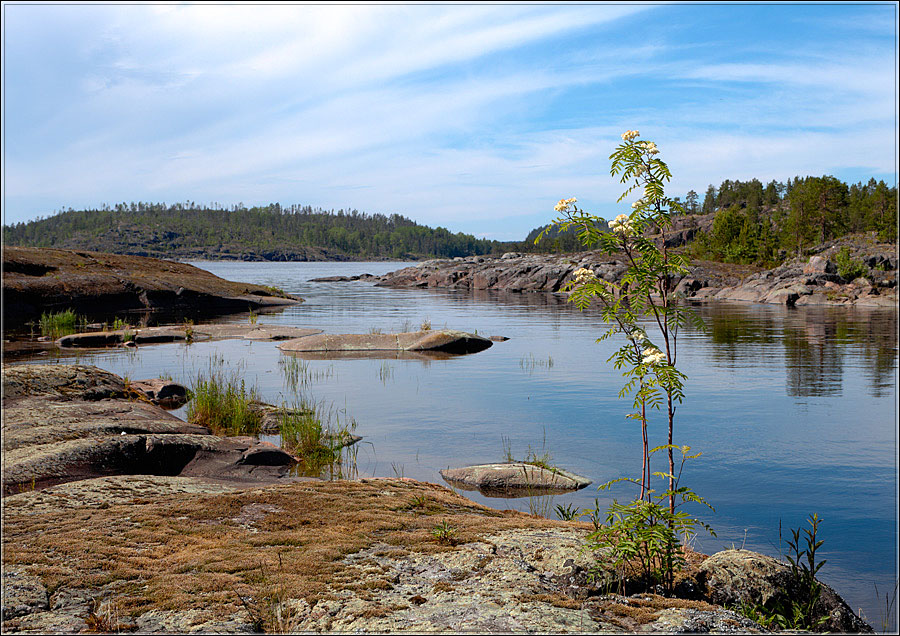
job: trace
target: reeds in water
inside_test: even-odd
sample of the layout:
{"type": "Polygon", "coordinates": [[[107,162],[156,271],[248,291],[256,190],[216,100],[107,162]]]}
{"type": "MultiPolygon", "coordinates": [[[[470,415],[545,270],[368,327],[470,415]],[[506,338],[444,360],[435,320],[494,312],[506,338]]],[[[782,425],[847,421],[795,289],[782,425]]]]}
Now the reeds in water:
{"type": "Polygon", "coordinates": [[[281,443],[283,448],[299,459],[297,472],[305,476],[323,476],[326,472],[331,478],[347,477],[343,470],[345,460],[354,458],[355,454],[346,452],[353,441],[351,432],[356,426],[356,421],[334,406],[326,407],[324,403],[314,404],[302,399],[300,403],[284,408],[280,425],[281,443]]]}
{"type": "Polygon", "coordinates": [[[54,339],[77,332],[86,322],[83,318],[74,313],[70,308],[64,311],[56,313],[43,313],[39,321],[39,326],[42,336],[47,336],[54,339]]]}
{"type": "Polygon", "coordinates": [[[226,371],[221,360],[212,360],[207,371],[198,373],[191,384],[191,399],[188,406],[187,416],[189,422],[208,427],[214,434],[227,436],[258,435],[261,425],[261,415],[252,408],[252,403],[260,401],[257,387],[247,387],[239,369],[226,371]]]}

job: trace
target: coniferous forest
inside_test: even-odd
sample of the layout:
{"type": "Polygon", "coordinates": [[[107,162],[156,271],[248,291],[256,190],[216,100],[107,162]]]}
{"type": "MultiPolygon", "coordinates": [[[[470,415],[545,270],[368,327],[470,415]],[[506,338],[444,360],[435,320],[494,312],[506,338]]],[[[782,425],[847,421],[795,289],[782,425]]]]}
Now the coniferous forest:
{"type": "Polygon", "coordinates": [[[279,204],[247,208],[241,204],[228,208],[198,205],[192,202],[170,205],[139,202],[87,210],[65,210],[45,219],[4,227],[4,244],[11,245],[80,249],[172,258],[235,258],[249,260],[305,260],[404,259],[428,257],[451,257],[490,253],[498,243],[441,228],[429,228],[400,215],[365,214],[354,210],[326,211],[305,206],[283,207],[279,204]]]}
{"type": "MultiPolygon", "coordinates": [[[[764,185],[757,178],[749,181],[725,180],[717,187],[709,185],[702,200],[693,189],[682,199],[675,199],[685,214],[675,222],[677,228],[694,230],[688,249],[692,256],[717,261],[748,264],[774,265],[788,258],[802,254],[811,247],[849,234],[874,233],[880,242],[897,243],[897,188],[875,179],[850,185],[831,176],[807,177],[788,179],[785,183],[772,181],[764,185]]],[[[566,251],[582,249],[573,231],[563,236],[552,234],[533,247],[533,240],[543,228],[534,228],[521,250],[566,251]]]]}
{"type": "Polygon", "coordinates": [[[849,185],[831,176],[788,179],[786,183],[771,182],[764,186],[756,179],[746,182],[725,180],[718,188],[709,185],[701,205],[695,193],[690,193],[683,204],[687,211],[707,216],[706,231],[699,232],[691,247],[694,254],[712,260],[741,263],[772,264],[803,253],[807,248],[850,234],[873,232],[881,242],[897,243],[897,188],[875,180],[849,185]]]}
{"type": "MultiPolygon", "coordinates": [[[[535,246],[534,241],[544,226],[533,229],[522,242],[499,242],[421,225],[401,215],[366,214],[353,210],[326,211],[308,206],[271,204],[261,207],[202,205],[191,203],[124,203],[92,209],[60,211],[50,217],[4,227],[3,245],[90,250],[168,258],[223,258],[253,260],[342,260],[444,258],[502,253],[506,251],[541,252],[570,252],[584,249],[574,232],[550,232],[535,246]]],[[[686,213],[677,226],[696,228],[688,248],[695,257],[735,263],[773,264],[796,255],[817,244],[849,234],[874,232],[882,242],[897,242],[897,188],[875,179],[850,185],[831,176],[807,177],[778,182],[725,180],[717,187],[710,185],[702,198],[693,190],[677,202],[686,213]]]]}

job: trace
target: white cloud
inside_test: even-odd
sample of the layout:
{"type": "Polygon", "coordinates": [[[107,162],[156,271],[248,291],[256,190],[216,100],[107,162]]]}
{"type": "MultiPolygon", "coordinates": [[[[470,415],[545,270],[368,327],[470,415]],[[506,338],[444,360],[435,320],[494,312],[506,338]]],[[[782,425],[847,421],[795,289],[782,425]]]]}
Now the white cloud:
{"type": "MultiPolygon", "coordinates": [[[[825,174],[851,166],[892,174],[895,154],[893,60],[883,54],[813,57],[784,52],[776,62],[706,63],[703,48],[612,30],[614,20],[653,7],[606,5],[503,6],[435,5],[112,5],[97,10],[96,32],[83,25],[70,56],[79,91],[44,97],[56,105],[51,115],[26,127],[28,99],[6,103],[6,194],[19,200],[56,196],[61,206],[138,199],[301,203],[405,214],[420,221],[472,232],[503,232],[492,219],[506,219],[508,238],[521,238],[561,197],[574,196],[601,215],[609,212],[622,187],[608,175],[608,156],[625,128],[639,128],[659,143],[676,176],[675,194],[730,178],[783,179],[798,173],[825,174]],[[652,91],[674,84],[679,92],[670,100],[652,91]],[[568,41],[588,32],[576,47],[568,41]]],[[[34,73],[47,73],[35,59],[34,73]]]]}
{"type": "Polygon", "coordinates": [[[737,63],[702,66],[683,74],[684,78],[709,80],[719,82],[758,82],[820,88],[829,92],[865,94],[873,93],[878,94],[891,90],[890,84],[886,85],[886,72],[893,67],[893,60],[868,58],[856,60],[853,64],[815,63],[737,63]]]}

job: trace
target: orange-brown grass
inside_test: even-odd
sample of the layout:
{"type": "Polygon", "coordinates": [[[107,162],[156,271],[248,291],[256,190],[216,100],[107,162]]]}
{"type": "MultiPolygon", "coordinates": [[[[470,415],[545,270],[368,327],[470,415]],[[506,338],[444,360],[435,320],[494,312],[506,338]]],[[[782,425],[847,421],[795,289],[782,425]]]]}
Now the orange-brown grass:
{"type": "Polygon", "coordinates": [[[636,626],[643,625],[655,621],[658,617],[661,610],[672,608],[680,608],[711,611],[722,609],[702,601],[698,601],[664,597],[653,594],[628,597],[627,603],[620,601],[621,597],[598,601],[592,604],[592,611],[607,620],[611,618],[618,618],[617,623],[624,628],[633,631],[636,626]]]}
{"type": "Polygon", "coordinates": [[[25,566],[25,570],[39,577],[51,592],[61,587],[96,589],[105,585],[115,596],[119,616],[135,616],[151,609],[177,610],[204,609],[212,620],[247,608],[247,599],[304,599],[311,604],[339,589],[378,589],[380,583],[362,583],[340,559],[377,543],[395,546],[399,552],[436,552],[454,549],[438,543],[433,535],[434,518],[417,513],[412,503],[427,498],[427,507],[440,507],[444,518],[457,529],[460,543],[478,540],[482,535],[513,528],[561,526],[563,522],[540,519],[513,511],[499,511],[480,506],[442,487],[402,479],[295,483],[220,495],[177,494],[134,504],[26,515],[8,507],[3,524],[4,564],[25,566]],[[266,514],[240,514],[249,504],[266,514]]]}
{"type": "Polygon", "coordinates": [[[523,594],[518,597],[521,602],[527,602],[532,601],[546,603],[560,608],[569,609],[580,609],[584,606],[582,602],[560,593],[556,592],[547,594],[523,594]]]}

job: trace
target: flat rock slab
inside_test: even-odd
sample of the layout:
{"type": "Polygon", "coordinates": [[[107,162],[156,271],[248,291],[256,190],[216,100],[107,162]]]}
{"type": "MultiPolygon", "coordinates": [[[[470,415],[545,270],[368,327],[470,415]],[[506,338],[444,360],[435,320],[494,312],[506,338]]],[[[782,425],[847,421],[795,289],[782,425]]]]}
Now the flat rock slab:
{"type": "Polygon", "coordinates": [[[228,339],[238,339],[268,341],[288,340],[323,333],[320,329],[268,325],[238,324],[212,324],[193,326],[165,326],[78,333],[61,337],[55,342],[59,348],[100,348],[123,345],[127,342],[133,342],[138,345],[172,342],[202,341],[228,339]]]}
{"type": "Polygon", "coordinates": [[[370,280],[376,278],[373,274],[366,273],[365,274],[349,276],[341,276],[339,275],[322,277],[310,279],[308,282],[349,282],[363,280],[370,280]]]}
{"type": "Polygon", "coordinates": [[[110,506],[127,504],[181,494],[191,495],[222,494],[241,489],[239,484],[226,481],[207,480],[193,477],[141,475],[114,475],[58,484],[39,491],[27,491],[8,496],[3,500],[4,508],[14,514],[40,515],[89,508],[105,509],[110,506]]]}
{"type": "Polygon", "coordinates": [[[138,392],[127,387],[121,378],[98,368],[84,365],[16,365],[3,368],[3,495],[8,495],[77,480],[118,474],[186,475],[254,482],[273,482],[286,477],[298,460],[278,447],[249,437],[224,438],[212,435],[207,428],[187,423],[170,414],[138,392]]]}
{"type": "Polygon", "coordinates": [[[542,494],[556,494],[583,488],[592,483],[588,479],[559,468],[550,469],[525,463],[496,463],[457,468],[442,469],[440,473],[444,480],[454,486],[469,490],[478,490],[487,496],[527,496],[538,490],[542,494]]]}
{"type": "Polygon", "coordinates": [[[88,400],[98,400],[106,398],[126,398],[127,392],[123,379],[114,374],[89,365],[8,365],[3,367],[2,376],[3,395],[4,405],[8,399],[26,396],[40,397],[42,396],[88,400]]]}
{"type": "Polygon", "coordinates": [[[429,362],[437,360],[448,360],[456,357],[460,354],[438,351],[414,351],[392,350],[361,350],[339,351],[298,351],[282,350],[285,355],[304,360],[319,360],[323,361],[338,360],[357,360],[361,359],[394,360],[416,360],[424,362],[429,362]]]}
{"type": "Polygon", "coordinates": [[[3,251],[3,315],[7,323],[23,322],[45,313],[71,309],[80,314],[118,313],[125,311],[169,311],[212,315],[242,312],[263,307],[287,307],[303,301],[299,298],[261,285],[228,281],[189,264],[144,257],[71,250],[6,247],[3,251]]]}
{"type": "Polygon", "coordinates": [[[286,352],[346,352],[369,351],[402,351],[411,352],[434,351],[455,354],[474,353],[488,348],[493,344],[488,338],[460,331],[448,330],[430,330],[392,334],[323,334],[305,337],[278,344],[279,349],[286,352]]]}

